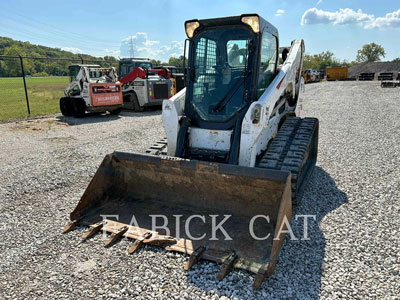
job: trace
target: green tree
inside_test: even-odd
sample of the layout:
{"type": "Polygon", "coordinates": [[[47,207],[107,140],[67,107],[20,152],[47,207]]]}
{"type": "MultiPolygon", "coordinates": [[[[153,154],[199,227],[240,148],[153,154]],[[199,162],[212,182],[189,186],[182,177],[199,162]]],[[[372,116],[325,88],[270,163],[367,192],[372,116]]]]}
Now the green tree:
{"type": "Polygon", "coordinates": [[[393,59],[392,62],[400,62],[400,57],[393,59]]]}
{"type": "MultiPolygon", "coordinates": [[[[28,42],[17,41],[9,38],[0,36],[0,55],[8,54],[14,56],[20,55],[25,56],[40,57],[45,58],[49,57],[53,58],[74,59],[78,61],[58,60],[36,59],[24,59],[24,65],[25,73],[31,75],[35,75],[36,73],[45,74],[44,71],[50,75],[67,75],[68,65],[77,63],[79,63],[81,55],[86,62],[99,64],[102,66],[118,66],[118,62],[115,58],[107,57],[103,60],[115,60],[115,63],[108,63],[102,62],[103,58],[96,57],[85,54],[76,54],[56,48],[52,48],[40,45],[35,45],[28,42]],[[14,46],[20,47],[16,49],[14,46]]],[[[1,76],[21,76],[20,63],[18,58],[16,59],[3,59],[0,68],[1,76]],[[5,61],[9,62],[7,66],[5,61]]]]}
{"type": "Polygon", "coordinates": [[[303,65],[303,69],[319,69],[319,67],[318,63],[315,58],[315,55],[305,54],[304,59],[303,65]]]}
{"type": "Polygon", "coordinates": [[[351,67],[358,64],[358,62],[356,61],[352,61],[347,64],[349,66],[347,67],[351,67]]]}
{"type": "Polygon", "coordinates": [[[4,77],[8,74],[7,73],[5,69],[5,65],[4,61],[0,60],[0,77],[4,77]]]}
{"type": "MultiPolygon", "coordinates": [[[[8,58],[5,60],[4,67],[5,71],[8,75],[9,76],[21,76],[22,72],[20,62],[20,60],[16,58],[8,58]]],[[[21,55],[21,56],[25,55],[25,53],[19,46],[13,45],[14,46],[7,47],[4,51],[4,55],[9,56],[17,56],[21,55]]]]}
{"type": "Polygon", "coordinates": [[[52,61],[49,63],[47,63],[44,72],[46,72],[48,74],[50,74],[56,76],[63,76],[67,75],[67,66],[64,64],[59,63],[61,62],[56,61],[52,61]]]}
{"type": "Polygon", "coordinates": [[[381,57],[385,57],[386,54],[384,48],[380,45],[374,43],[370,43],[363,46],[362,49],[358,50],[357,55],[357,61],[360,62],[371,62],[380,61],[381,57]]]}
{"type": "Polygon", "coordinates": [[[118,59],[114,58],[116,57],[110,56],[104,56],[104,61],[117,62],[118,62],[118,59]]]}
{"type": "Polygon", "coordinates": [[[105,56],[104,55],[103,60],[107,62],[102,63],[101,66],[106,67],[113,67],[118,68],[118,59],[114,58],[116,57],[110,56],[105,56]]]}
{"type": "MultiPolygon", "coordinates": [[[[22,70],[20,62],[21,61],[17,58],[13,58],[11,59],[6,59],[5,62],[5,70],[9,77],[10,76],[22,76],[22,70]]],[[[26,56],[26,54],[21,47],[17,46],[18,45],[14,45],[9,47],[4,50],[4,55],[9,56],[26,56]]],[[[32,73],[33,65],[30,59],[23,59],[25,75],[26,74],[30,74],[32,73]]]]}
{"type": "Polygon", "coordinates": [[[306,54],[304,58],[303,69],[312,69],[319,70],[324,69],[328,66],[342,65],[340,61],[334,57],[334,53],[329,51],[325,51],[318,54],[311,55],[307,54],[306,54]]]}
{"type": "Polygon", "coordinates": [[[152,59],[151,58],[151,62],[153,66],[154,67],[162,65],[162,62],[160,60],[152,59]]]}
{"type": "Polygon", "coordinates": [[[179,67],[183,67],[184,56],[182,55],[178,58],[174,57],[170,57],[168,63],[168,65],[173,66],[179,67]]]}

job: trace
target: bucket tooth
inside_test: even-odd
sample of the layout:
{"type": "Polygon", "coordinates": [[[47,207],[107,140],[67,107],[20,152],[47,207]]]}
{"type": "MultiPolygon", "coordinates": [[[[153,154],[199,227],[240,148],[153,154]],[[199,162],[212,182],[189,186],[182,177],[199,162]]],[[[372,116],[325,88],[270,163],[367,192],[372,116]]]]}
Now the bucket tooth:
{"type": "Polygon", "coordinates": [[[124,235],[123,234],[127,232],[129,228],[128,226],[123,226],[118,232],[114,233],[112,233],[110,237],[104,244],[106,246],[108,246],[115,242],[120,238],[124,235]]]}
{"type": "Polygon", "coordinates": [[[219,272],[218,271],[217,277],[216,277],[218,281],[220,281],[229,273],[233,266],[233,265],[237,258],[238,257],[235,252],[232,252],[230,256],[224,260],[224,261],[219,272]]]}
{"type": "Polygon", "coordinates": [[[80,219],[75,220],[71,221],[68,225],[64,227],[63,232],[64,233],[66,233],[72,230],[77,226],[79,225],[80,219]]]}
{"type": "Polygon", "coordinates": [[[141,248],[144,243],[144,240],[149,239],[152,235],[152,233],[150,232],[146,232],[135,241],[128,251],[129,254],[132,254],[140,248],[141,248]]]}
{"type": "Polygon", "coordinates": [[[261,286],[266,277],[270,276],[269,275],[269,264],[267,263],[262,265],[256,275],[254,282],[252,286],[254,290],[259,289],[261,286]]]}
{"type": "Polygon", "coordinates": [[[200,246],[191,254],[189,259],[185,266],[184,265],[184,270],[188,270],[199,261],[199,260],[206,249],[204,246],[200,246]]]}
{"type": "Polygon", "coordinates": [[[103,222],[100,222],[92,225],[91,226],[87,232],[83,234],[82,239],[85,240],[91,237],[101,230],[103,226],[103,222]]]}

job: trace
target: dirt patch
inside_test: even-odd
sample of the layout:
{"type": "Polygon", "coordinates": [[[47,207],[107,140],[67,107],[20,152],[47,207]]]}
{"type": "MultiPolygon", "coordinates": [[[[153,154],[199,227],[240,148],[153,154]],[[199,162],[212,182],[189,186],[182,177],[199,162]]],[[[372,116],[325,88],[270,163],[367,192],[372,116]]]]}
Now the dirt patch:
{"type": "Polygon", "coordinates": [[[57,128],[58,127],[65,127],[69,126],[69,124],[64,122],[62,122],[55,118],[46,118],[42,119],[36,119],[32,120],[20,121],[17,122],[10,128],[15,131],[32,132],[38,132],[45,131],[57,128]]]}

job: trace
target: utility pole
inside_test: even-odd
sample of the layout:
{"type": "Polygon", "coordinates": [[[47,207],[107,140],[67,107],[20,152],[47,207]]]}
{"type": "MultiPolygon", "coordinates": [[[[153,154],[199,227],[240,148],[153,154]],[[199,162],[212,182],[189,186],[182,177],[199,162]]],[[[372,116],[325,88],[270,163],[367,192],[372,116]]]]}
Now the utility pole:
{"type": "Polygon", "coordinates": [[[23,80],[25,94],[27,107],[29,117],[30,115],[30,108],[28,95],[26,83],[25,77],[25,73],[24,68],[23,59],[21,55],[19,55],[21,68],[23,80]]]}
{"type": "Polygon", "coordinates": [[[133,40],[132,36],[130,36],[129,51],[130,58],[133,58],[134,56],[134,47],[133,40]]]}

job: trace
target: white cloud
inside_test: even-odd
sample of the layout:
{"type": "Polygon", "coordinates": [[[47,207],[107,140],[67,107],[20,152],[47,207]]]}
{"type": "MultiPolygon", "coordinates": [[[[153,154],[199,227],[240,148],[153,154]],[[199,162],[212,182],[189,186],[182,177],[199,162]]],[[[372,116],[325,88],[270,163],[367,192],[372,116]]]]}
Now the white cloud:
{"type": "Polygon", "coordinates": [[[275,16],[280,16],[285,13],[285,10],[281,9],[278,9],[276,12],[275,16]]]}
{"type": "Polygon", "coordinates": [[[171,56],[178,57],[183,54],[183,42],[177,41],[173,41],[165,46],[158,41],[150,40],[147,33],[143,32],[139,32],[134,35],[128,37],[122,40],[120,50],[121,57],[129,57],[131,48],[131,40],[132,42],[132,46],[135,57],[141,57],[155,59],[167,62],[171,56]]]}
{"type": "Polygon", "coordinates": [[[339,11],[333,12],[328,12],[321,9],[311,8],[306,11],[302,16],[301,25],[314,24],[323,23],[344,24],[360,23],[365,22],[371,21],[374,19],[373,15],[368,15],[363,13],[360,8],[357,12],[351,9],[347,8],[343,9],[339,9],[339,11]]]}
{"type": "Polygon", "coordinates": [[[384,17],[377,17],[372,23],[367,25],[366,29],[373,28],[387,28],[400,27],[400,9],[398,9],[398,10],[391,13],[387,13],[384,17]]]}
{"type": "Polygon", "coordinates": [[[317,0],[319,1],[315,4],[317,5],[321,4],[323,1],[324,0],[317,0]]]}
{"type": "Polygon", "coordinates": [[[396,11],[391,13],[387,13],[384,17],[375,17],[374,15],[365,13],[360,9],[356,11],[349,8],[339,9],[339,11],[331,12],[325,11],[314,7],[307,10],[304,13],[301,20],[301,25],[322,24],[326,24],[331,23],[335,25],[351,24],[355,24],[360,26],[366,29],[379,28],[391,28],[400,27],[400,9],[396,11]]]}
{"type": "Polygon", "coordinates": [[[152,46],[160,43],[158,42],[160,41],[154,41],[146,40],[148,41],[144,42],[144,45],[147,46],[152,46]]]}
{"type": "Polygon", "coordinates": [[[106,49],[103,51],[108,55],[110,55],[116,57],[120,56],[120,50],[116,50],[106,49]]]}
{"type": "Polygon", "coordinates": [[[78,48],[72,47],[62,47],[61,50],[71,52],[75,54],[82,54],[83,52],[84,51],[78,48]]]}

